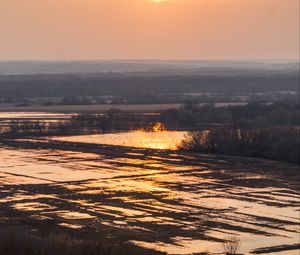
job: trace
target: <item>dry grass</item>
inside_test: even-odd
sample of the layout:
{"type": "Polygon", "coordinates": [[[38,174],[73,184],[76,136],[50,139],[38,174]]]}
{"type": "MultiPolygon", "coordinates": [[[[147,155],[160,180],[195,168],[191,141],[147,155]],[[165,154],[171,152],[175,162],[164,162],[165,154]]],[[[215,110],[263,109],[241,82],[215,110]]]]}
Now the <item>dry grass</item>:
{"type": "Polygon", "coordinates": [[[76,239],[65,233],[54,232],[45,237],[41,237],[35,232],[18,228],[8,228],[0,230],[0,255],[154,255],[163,254],[155,252],[141,249],[143,248],[136,247],[127,242],[113,242],[109,243],[106,239],[94,241],[76,239]]]}

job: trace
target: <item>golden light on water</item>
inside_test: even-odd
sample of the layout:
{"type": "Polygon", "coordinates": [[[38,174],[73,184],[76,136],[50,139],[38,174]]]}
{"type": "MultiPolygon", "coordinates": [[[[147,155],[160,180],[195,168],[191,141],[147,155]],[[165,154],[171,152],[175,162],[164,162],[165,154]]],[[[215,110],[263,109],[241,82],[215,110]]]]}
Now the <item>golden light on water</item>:
{"type": "Polygon", "coordinates": [[[109,134],[89,135],[77,136],[63,137],[53,138],[57,140],[69,142],[80,142],[96,144],[101,144],[119,146],[134,147],[138,148],[157,149],[167,149],[176,150],[178,145],[179,145],[185,136],[186,132],[169,131],[163,130],[161,126],[157,125],[156,127],[153,127],[153,131],[147,132],[143,130],[136,131],[132,132],[119,133],[109,134]]]}

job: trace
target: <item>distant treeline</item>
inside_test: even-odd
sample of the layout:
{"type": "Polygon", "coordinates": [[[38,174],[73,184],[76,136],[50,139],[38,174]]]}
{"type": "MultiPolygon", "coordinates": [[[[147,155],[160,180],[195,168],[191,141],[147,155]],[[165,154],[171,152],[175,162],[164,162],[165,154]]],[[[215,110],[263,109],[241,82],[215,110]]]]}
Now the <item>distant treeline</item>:
{"type": "Polygon", "coordinates": [[[196,127],[211,124],[226,124],[241,127],[245,126],[247,127],[251,126],[262,127],[272,125],[300,125],[300,103],[276,103],[272,104],[252,103],[242,106],[216,107],[209,104],[203,106],[191,103],[193,104],[185,104],[181,109],[172,109],[162,112],[161,117],[161,121],[168,127],[196,127]]]}
{"type": "Polygon", "coordinates": [[[60,133],[61,134],[84,133],[96,132],[100,133],[108,131],[121,131],[140,130],[151,131],[156,126],[160,119],[160,116],[155,114],[144,115],[140,114],[129,114],[117,109],[112,109],[103,114],[85,114],[75,115],[69,120],[52,122],[46,121],[27,121],[20,120],[12,121],[7,125],[0,127],[0,134],[21,135],[48,135],[60,133]]]}
{"type": "Polygon", "coordinates": [[[112,109],[103,114],[82,114],[73,116],[69,122],[71,126],[76,127],[88,129],[96,129],[100,131],[119,130],[136,130],[141,129],[151,131],[152,126],[159,122],[160,118],[159,114],[133,114],[127,113],[121,110],[116,109],[112,109]]]}
{"type": "Polygon", "coordinates": [[[7,75],[0,76],[0,94],[2,98],[8,97],[49,97],[72,96],[94,96],[98,95],[103,96],[107,95],[135,97],[154,95],[172,94],[195,93],[224,93],[230,95],[237,95],[275,91],[291,91],[295,92],[299,91],[299,71],[289,71],[275,73],[265,72],[259,73],[255,72],[242,75],[197,75],[193,74],[185,75],[168,74],[163,75],[159,74],[125,74],[119,73],[97,74],[68,74],[38,75],[7,75]]]}
{"type": "Polygon", "coordinates": [[[299,128],[292,128],[274,127],[272,128],[261,128],[263,129],[256,128],[248,129],[244,128],[240,129],[220,128],[213,129],[205,132],[201,131],[197,131],[189,132],[179,148],[205,153],[214,153],[232,155],[254,157],[264,158],[295,163],[300,164],[300,132],[299,128]]]}
{"type": "Polygon", "coordinates": [[[41,121],[13,121],[6,125],[2,126],[2,131],[0,128],[0,133],[20,134],[33,133],[40,135],[48,135],[51,133],[62,133],[83,132],[87,133],[91,131],[96,132],[136,130],[141,129],[150,131],[158,122],[167,129],[174,130],[178,129],[183,130],[194,130],[198,128],[210,128],[216,126],[228,126],[232,128],[247,128],[258,127],[260,128],[270,126],[274,127],[279,126],[300,126],[300,104],[283,103],[267,104],[262,104],[254,103],[243,106],[221,107],[215,107],[211,105],[186,104],[181,109],[172,109],[164,111],[159,114],[137,114],[125,112],[117,109],[112,109],[103,114],[84,114],[74,115],[70,120],[53,122],[41,121]]]}

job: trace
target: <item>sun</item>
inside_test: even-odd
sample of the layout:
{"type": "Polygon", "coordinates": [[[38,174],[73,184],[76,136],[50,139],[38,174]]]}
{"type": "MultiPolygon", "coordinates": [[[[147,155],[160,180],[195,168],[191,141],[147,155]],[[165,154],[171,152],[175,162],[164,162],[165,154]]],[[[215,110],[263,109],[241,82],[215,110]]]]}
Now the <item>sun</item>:
{"type": "Polygon", "coordinates": [[[153,2],[159,3],[160,2],[165,2],[169,0],[150,0],[153,2]]]}

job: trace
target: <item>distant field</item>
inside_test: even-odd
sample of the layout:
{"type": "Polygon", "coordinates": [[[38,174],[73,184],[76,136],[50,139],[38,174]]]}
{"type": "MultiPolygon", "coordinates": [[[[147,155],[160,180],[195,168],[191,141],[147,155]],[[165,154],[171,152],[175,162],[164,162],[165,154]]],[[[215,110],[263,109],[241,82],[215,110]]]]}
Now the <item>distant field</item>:
{"type": "Polygon", "coordinates": [[[146,112],[150,112],[169,109],[173,108],[177,108],[181,106],[181,104],[162,104],[140,105],[110,105],[106,104],[92,105],[65,105],[43,106],[38,105],[30,106],[19,106],[0,104],[0,112],[46,112],[69,113],[85,113],[102,112],[106,111],[110,109],[120,109],[125,111],[146,112]]]}

